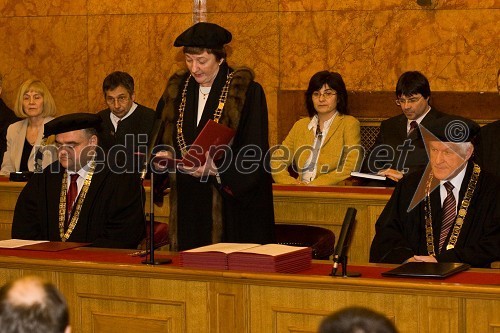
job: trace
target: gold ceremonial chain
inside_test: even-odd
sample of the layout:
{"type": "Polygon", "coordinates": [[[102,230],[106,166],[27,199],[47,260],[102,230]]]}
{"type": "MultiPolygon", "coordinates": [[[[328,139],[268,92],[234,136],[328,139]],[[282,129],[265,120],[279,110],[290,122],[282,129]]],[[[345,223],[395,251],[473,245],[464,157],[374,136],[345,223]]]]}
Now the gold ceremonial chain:
{"type": "MultiPolygon", "coordinates": [[[[182,129],[183,119],[186,103],[186,96],[188,84],[190,79],[193,76],[190,74],[186,80],[182,93],[181,103],[179,107],[179,117],[176,125],[177,129],[177,142],[183,156],[187,153],[186,145],[182,129]]],[[[220,118],[222,114],[223,109],[226,102],[230,83],[233,77],[234,72],[227,75],[227,79],[219,98],[219,103],[217,108],[214,112],[214,121],[218,123],[220,118]]]]}
{"type": "MultiPolygon", "coordinates": [[[[474,163],[473,172],[469,181],[468,186],[457,215],[455,222],[454,222],[452,234],[446,247],[446,251],[454,248],[464,222],[464,220],[468,210],[470,202],[477,184],[478,179],[481,169],[476,163],[474,163]]],[[[428,254],[435,257],[435,252],[433,234],[431,210],[430,197],[430,188],[433,178],[432,171],[426,184],[426,193],[424,211],[425,211],[426,231],[426,242],[428,254]]]]}
{"type": "Polygon", "coordinates": [[[59,209],[59,228],[61,241],[65,242],[70,236],[77,224],[83,203],[89,188],[91,181],[95,168],[95,161],[91,161],[89,170],[79,195],[77,203],[75,207],[74,212],[71,218],[70,223],[66,232],[64,232],[64,224],[66,216],[66,205],[67,183],[67,169],[63,177],[62,185],[61,189],[59,209]]]}

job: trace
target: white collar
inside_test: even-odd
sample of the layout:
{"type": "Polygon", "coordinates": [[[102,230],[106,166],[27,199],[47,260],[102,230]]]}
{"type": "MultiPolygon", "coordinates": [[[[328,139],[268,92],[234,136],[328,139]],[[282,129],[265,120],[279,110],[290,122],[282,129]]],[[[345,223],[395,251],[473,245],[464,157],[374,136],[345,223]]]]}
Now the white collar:
{"type": "MultiPolygon", "coordinates": [[[[313,117],[309,123],[308,126],[308,130],[315,129],[317,128],[319,119],[318,115],[317,114],[313,116],[313,117]]],[[[336,111],[331,118],[325,121],[323,127],[323,132],[325,132],[328,130],[332,123],[338,113],[337,111],[336,111]]]]}

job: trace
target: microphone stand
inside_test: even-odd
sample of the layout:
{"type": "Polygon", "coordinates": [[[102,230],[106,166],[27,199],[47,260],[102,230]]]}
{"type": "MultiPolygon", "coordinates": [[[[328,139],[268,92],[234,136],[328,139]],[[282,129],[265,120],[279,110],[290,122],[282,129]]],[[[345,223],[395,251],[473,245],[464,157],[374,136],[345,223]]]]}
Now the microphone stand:
{"type": "MultiPolygon", "coordinates": [[[[157,265],[168,264],[172,262],[172,260],[167,258],[168,259],[159,259],[155,260],[154,253],[155,250],[154,245],[154,184],[154,172],[151,172],[150,177],[150,209],[149,220],[150,224],[149,245],[149,249],[146,249],[146,255],[147,255],[149,251],[149,260],[146,256],[146,259],[141,262],[144,264],[153,265],[157,265]]],[[[141,178],[141,183],[143,183],[143,178],[141,178]]]]}
{"type": "MultiPolygon", "coordinates": [[[[149,223],[150,227],[149,240],[149,249],[146,250],[146,259],[141,263],[151,265],[155,265],[168,264],[172,262],[172,259],[167,259],[155,260],[154,255],[154,249],[155,251],[154,242],[154,170],[150,174],[150,216],[149,223]],[[149,253],[149,261],[147,258],[148,251],[149,253]]],[[[159,133],[163,123],[159,118],[155,122],[151,131],[151,135],[147,153],[146,154],[144,164],[140,177],[142,186],[145,177],[150,163],[153,151],[153,148],[156,143],[159,133]]]]}
{"type": "Polygon", "coordinates": [[[361,273],[355,272],[350,272],[350,274],[347,270],[347,265],[348,259],[346,255],[342,255],[340,258],[337,256],[334,257],[334,264],[330,276],[354,277],[358,277],[361,276],[361,273]],[[337,274],[338,266],[339,262],[342,268],[342,272],[341,274],[337,274]]]}

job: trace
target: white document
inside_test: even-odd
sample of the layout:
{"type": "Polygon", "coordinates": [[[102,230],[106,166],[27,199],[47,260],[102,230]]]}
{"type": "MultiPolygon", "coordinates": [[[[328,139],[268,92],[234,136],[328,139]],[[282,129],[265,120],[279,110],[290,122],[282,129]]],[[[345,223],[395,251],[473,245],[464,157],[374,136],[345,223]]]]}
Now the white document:
{"type": "Polygon", "coordinates": [[[29,245],[32,245],[49,242],[45,240],[41,241],[26,240],[16,239],[10,239],[8,240],[4,240],[0,241],[0,248],[17,248],[29,245]]]}
{"type": "Polygon", "coordinates": [[[189,250],[183,251],[184,253],[188,253],[211,252],[221,252],[226,254],[234,252],[238,252],[242,250],[255,247],[260,246],[260,244],[256,244],[232,243],[218,243],[193,249],[189,250]]]}
{"type": "Polygon", "coordinates": [[[285,254],[297,251],[308,247],[299,247],[280,244],[267,244],[261,246],[245,249],[238,251],[238,253],[248,253],[266,255],[272,256],[276,256],[285,254]]]}
{"type": "Polygon", "coordinates": [[[374,174],[365,173],[357,172],[351,172],[350,174],[351,176],[365,178],[379,180],[386,180],[386,176],[374,174]]]}

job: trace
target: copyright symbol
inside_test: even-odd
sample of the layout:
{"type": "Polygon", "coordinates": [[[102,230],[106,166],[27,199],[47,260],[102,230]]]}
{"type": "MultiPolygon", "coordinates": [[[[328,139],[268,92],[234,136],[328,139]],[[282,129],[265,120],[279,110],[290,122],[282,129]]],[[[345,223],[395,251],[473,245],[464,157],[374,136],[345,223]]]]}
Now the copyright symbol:
{"type": "Polygon", "coordinates": [[[469,128],[465,122],[460,120],[452,120],[446,125],[445,130],[445,136],[447,140],[447,141],[454,142],[463,142],[468,138],[469,134],[469,128]]]}

